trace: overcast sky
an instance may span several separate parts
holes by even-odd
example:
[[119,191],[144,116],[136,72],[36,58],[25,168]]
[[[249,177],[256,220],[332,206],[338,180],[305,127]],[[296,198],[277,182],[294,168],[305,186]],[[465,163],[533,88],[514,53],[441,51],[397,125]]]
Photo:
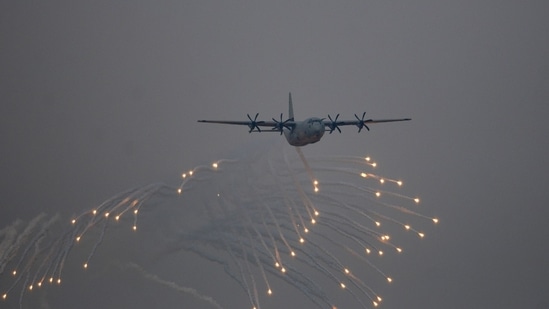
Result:
[[[65,218],[90,208],[122,190],[159,181],[176,185],[181,171],[215,160],[244,147],[267,147],[262,141],[278,140],[278,135],[247,133],[246,127],[228,127],[196,123],[198,119],[246,120],[246,113],[268,120],[287,110],[287,94],[292,91],[296,119],[340,113],[340,118],[351,119],[364,111],[372,118],[412,117],[411,123],[374,125],[369,132],[356,133],[356,128],[343,128],[343,134],[326,135],[320,143],[304,147],[305,154],[372,155],[382,164],[384,174],[405,179],[410,194],[420,194],[424,213],[438,216],[442,221],[420,242],[388,268],[395,278],[403,278],[384,291],[386,308],[549,308],[548,191],[549,41],[549,4],[545,1],[350,1],[342,3],[309,1],[266,3],[247,1],[168,1],[94,2],[54,1],[30,3],[3,0],[0,4],[0,228],[20,219],[29,220],[41,212],[59,213]],[[82,285],[49,289],[47,301],[59,305],[59,298],[87,299],[83,288],[101,284],[97,291],[121,286],[138,276],[105,282],[95,276],[81,275]],[[162,293],[144,285],[127,292],[145,299],[141,304],[150,307]],[[176,306],[187,295],[171,295],[165,306]],[[245,293],[237,289],[243,299],[240,304],[247,305]],[[291,306],[291,299],[279,302]]]

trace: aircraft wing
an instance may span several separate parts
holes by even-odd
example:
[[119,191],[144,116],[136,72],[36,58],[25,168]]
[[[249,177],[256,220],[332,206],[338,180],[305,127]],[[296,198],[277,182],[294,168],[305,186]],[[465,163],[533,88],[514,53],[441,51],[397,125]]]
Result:
[[[227,124],[236,125],[244,125],[248,126],[253,123],[250,121],[235,121],[215,120],[198,120],[198,122],[207,123]],[[258,126],[265,127],[271,126],[272,128],[275,124],[275,122],[271,121],[257,121],[256,123]]]
[[[295,126],[295,122],[290,120],[285,121],[281,123],[276,121],[258,121],[254,120],[248,121],[236,121],[214,120],[198,120],[198,122],[207,123],[227,124],[232,125],[244,125],[249,127],[249,133],[254,132],[281,132],[281,125],[286,128],[291,130]],[[260,127],[270,127],[270,130],[261,130]]]
[[[361,122],[365,125],[367,124],[384,123],[389,122],[408,121],[412,119],[410,118],[403,118],[399,119],[380,119],[376,120],[370,119],[362,121],[360,120],[347,120],[337,121],[338,126],[343,126],[354,125],[359,126]],[[325,122],[326,126],[330,125],[330,122]]]
[[371,124],[392,122],[407,121],[411,120],[411,118],[386,119],[369,119],[365,120],[363,119],[365,114],[364,113],[361,120],[355,113],[356,120],[339,120],[337,119],[339,115],[337,115],[333,121],[329,115],[330,120],[322,120],[325,126],[331,134],[336,129],[341,133],[339,126],[346,126],[353,125],[358,127],[360,133],[363,127],[370,131],[368,125]]

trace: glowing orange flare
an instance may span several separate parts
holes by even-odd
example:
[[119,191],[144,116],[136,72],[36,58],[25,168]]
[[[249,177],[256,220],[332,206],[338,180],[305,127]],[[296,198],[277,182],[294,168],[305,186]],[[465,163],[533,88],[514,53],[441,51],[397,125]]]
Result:
[[84,269],[87,269],[88,268],[88,264],[86,263],[83,264]]
[[76,239],[77,242],[79,242],[81,238],[81,236],[77,236]]
[[16,277],[17,272],[15,269],[12,273],[14,277],[15,275]]
[[272,295],[272,291],[270,288],[267,292],[268,295]]
[[33,285],[30,285],[29,288],[30,291],[34,290],[33,289]]
[[7,293],[6,293],[5,294],[4,293],[2,297],[4,300],[7,299]]
[[436,225],[439,221],[439,219],[437,218],[433,218],[432,220]]
[[386,181],[382,178],[380,180],[381,185],[382,184]]
[[380,197],[381,195],[382,194],[378,191],[375,193],[376,197]]
[[379,304],[375,301],[373,301],[374,308],[375,307],[379,306],[377,305]]
[[96,215],[97,214],[97,210],[93,210],[92,213],[94,215]]
[[387,276],[387,280],[390,284],[392,282],[392,278],[388,277]]
[[403,184],[403,182],[401,181],[397,181],[398,186],[402,186]]
[[135,231],[137,230],[137,226],[135,224],[133,227],[134,232]]
[[377,163],[373,162],[375,163],[372,163],[372,166],[375,167],[377,166]]
[[344,271],[347,275],[348,274],[351,272],[346,268],[345,267]]
[[61,279],[60,278],[57,280],[57,284],[61,284]]
[[418,235],[421,239],[422,238],[426,235],[424,233],[420,232],[419,231]]
[[384,253],[383,252],[383,251],[380,250],[378,253],[381,257]]
[[181,195],[182,190],[180,187],[177,191],[179,195],[180,193]]
[[420,201],[420,199],[418,198],[414,198],[414,201],[417,205]]
[[296,255],[294,251],[292,251],[291,254],[292,257],[295,257]]
[[381,224],[379,221],[376,221],[375,223],[378,228]]
[[286,270],[283,266],[281,270],[283,274],[284,272],[285,274]]
[[76,219],[72,219],[71,223],[74,224],[76,223]]
[[120,217],[119,215],[114,218],[116,219],[114,220],[119,221]]
[[369,157],[365,157],[366,162],[367,161],[370,161],[372,159]]
[[304,243],[305,242],[304,238],[300,238],[300,243]]
[[218,163],[213,163],[212,166],[214,169],[217,169],[218,165]]
[[402,251],[402,249],[398,247],[396,248],[397,252],[401,253]]
[[404,225],[405,229],[408,230],[411,228],[410,225]]
[[365,178],[369,175],[363,172],[359,175],[362,177]]

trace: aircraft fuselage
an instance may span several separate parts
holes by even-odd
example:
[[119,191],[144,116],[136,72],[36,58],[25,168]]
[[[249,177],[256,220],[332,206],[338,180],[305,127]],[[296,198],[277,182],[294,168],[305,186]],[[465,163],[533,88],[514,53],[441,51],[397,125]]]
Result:
[[291,130],[284,128],[284,134],[289,144],[293,146],[304,146],[308,144],[316,143],[321,139],[324,134],[325,130],[325,125],[320,118],[313,117],[303,120],[305,121],[296,122],[295,127]]

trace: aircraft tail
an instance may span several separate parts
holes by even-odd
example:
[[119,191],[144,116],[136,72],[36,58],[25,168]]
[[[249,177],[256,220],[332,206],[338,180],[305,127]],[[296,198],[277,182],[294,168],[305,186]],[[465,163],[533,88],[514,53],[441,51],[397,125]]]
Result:
[[294,121],[294,117],[293,106],[291,92],[289,94],[289,120]]

